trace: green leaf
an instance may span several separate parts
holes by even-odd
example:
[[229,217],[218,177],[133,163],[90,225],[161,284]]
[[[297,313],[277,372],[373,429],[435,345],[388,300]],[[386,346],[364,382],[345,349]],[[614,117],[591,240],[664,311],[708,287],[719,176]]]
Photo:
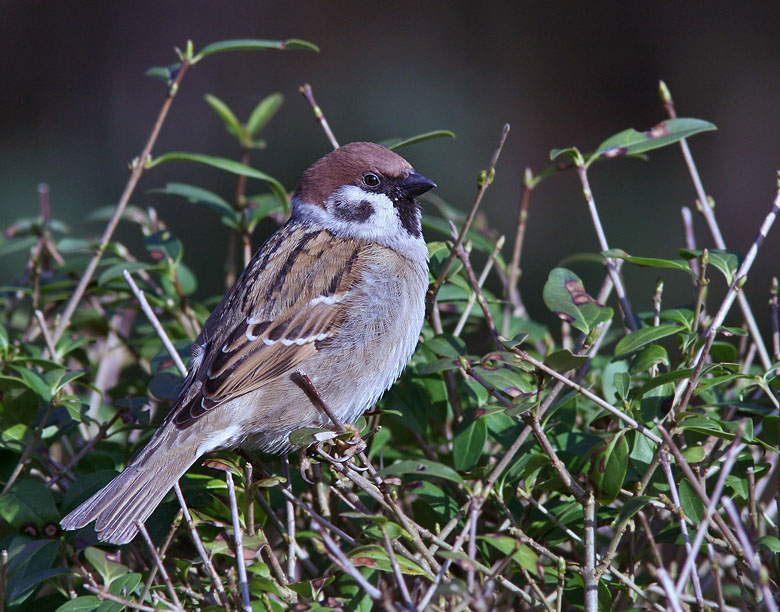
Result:
[[618,524],[628,519],[633,516],[641,510],[654,498],[650,496],[637,496],[626,501],[621,508],[619,513],[612,523],[612,527],[614,527]]
[[131,273],[141,270],[147,270],[155,267],[154,265],[143,262],[138,262],[129,261],[125,262],[121,262],[108,267],[107,269],[102,272],[98,278],[98,285],[103,286],[116,278],[122,277],[125,270]]
[[155,158],[147,162],[147,167],[151,168],[165,162],[176,161],[190,161],[207,165],[239,175],[264,181],[287,210],[289,205],[285,189],[278,180],[265,173],[233,160],[201,154],[182,152],[169,152]]
[[560,373],[564,373],[570,370],[578,369],[587,362],[588,358],[586,355],[574,355],[568,350],[564,349],[548,354],[544,360],[544,364],[549,367]]
[[238,119],[229,107],[222,100],[211,94],[204,95],[206,101],[212,108],[222,119],[228,132],[235,136],[239,143],[243,143],[244,139],[244,131]]
[[642,349],[634,357],[630,369],[631,372],[642,372],[648,370],[658,364],[662,364],[668,367],[670,363],[666,349],[659,345],[651,344]]
[[623,371],[625,372],[614,372],[613,381],[618,397],[623,400],[628,399],[630,387],[630,373]]
[[441,334],[431,338],[424,342],[424,346],[432,351],[439,357],[443,357],[453,359],[466,354],[466,347],[465,343],[461,338],[447,334]]
[[703,520],[705,512],[705,506],[695,492],[692,486],[687,479],[682,479],[679,484],[679,496],[681,506],[685,515],[698,524]]
[[267,50],[271,49],[282,50],[286,49],[295,50],[295,49],[304,50],[319,51],[319,47],[310,42],[298,39],[288,39],[284,41],[255,39],[234,39],[216,42],[208,45],[201,50],[198,54],[193,57],[192,63],[194,64],[209,55],[222,52],[241,50]]
[[607,321],[612,318],[613,312],[612,308],[600,304],[586,292],[582,282],[578,276],[566,268],[554,268],[549,274],[543,290],[543,299],[547,307],[560,318],[570,322],[572,326],[586,334],[590,333],[596,326]]
[[[355,548],[350,552],[349,556],[354,565],[362,567],[367,567],[387,572],[392,571],[392,566],[386,550],[382,547],[377,545],[369,545]],[[404,556],[396,555],[396,560],[402,573],[412,575],[427,576],[428,574],[418,564]]]
[[256,105],[249,117],[246,127],[250,137],[254,138],[267,124],[283,104],[284,98],[281,93],[276,92],[269,95]]
[[683,451],[683,456],[688,463],[698,463],[704,460],[707,455],[707,452],[705,448],[701,446],[691,446]]
[[113,581],[129,573],[129,569],[125,565],[109,560],[106,552],[94,547],[87,547],[84,551],[85,556],[102,578],[106,586],[110,586]]
[[603,257],[624,260],[632,264],[642,267],[673,269],[681,270],[693,274],[690,265],[686,260],[673,260],[657,258],[643,257],[637,257],[631,256],[619,249],[612,249],[601,253]]
[[156,232],[148,236],[144,240],[145,246],[147,250],[156,261],[161,261],[169,257],[174,262],[178,263],[181,259],[183,252],[183,247],[177,237],[169,230],[165,229]]
[[621,431],[606,438],[592,456],[589,476],[596,489],[596,496],[599,502],[603,505],[611,504],[617,497],[625,479],[628,463],[629,447],[625,436],[625,432]]
[[383,141],[380,144],[392,150],[395,150],[402,147],[437,138],[448,138],[455,139],[456,135],[452,131],[446,130],[435,130],[404,138],[396,138]]
[[646,132],[639,132],[631,128],[614,135],[603,142],[591,156],[590,161],[600,156],[607,157],[614,157],[628,155],[635,155],[673,144],[700,132],[718,129],[713,124],[702,120],[690,118],[678,118],[662,121]]
[[452,481],[460,484],[464,483],[463,478],[453,469],[440,463],[424,459],[408,459],[391,465],[378,472],[381,476],[396,475],[412,475],[418,477],[437,477]]
[[166,184],[165,188],[150,190],[149,193],[161,193],[183,197],[191,203],[203,205],[217,212],[222,216],[232,219],[236,219],[236,213],[233,208],[228,202],[218,195],[208,190],[195,186],[187,184],[175,182],[170,182]]
[[773,536],[769,535],[765,535],[758,539],[758,546],[764,548],[774,553],[780,553],[780,540]]
[[157,67],[152,67],[146,70],[145,75],[150,77],[159,79],[167,83],[171,81],[181,67],[181,63],[176,62],[167,66]]
[[652,378],[640,388],[637,393],[637,397],[642,397],[647,394],[651,390],[669,383],[675,382],[681,379],[690,377],[693,371],[691,368],[686,368],[664,373]]
[[15,483],[7,493],[0,498],[0,516],[11,525],[18,528],[26,524],[34,524],[41,527],[47,523],[58,522],[60,517],[50,490],[41,482],[30,480],[22,480]]
[[59,548],[58,542],[54,540],[32,540],[9,550],[9,560],[7,571],[6,600],[11,608],[28,598],[40,584],[49,578],[69,572],[63,568],[52,568]]
[[56,609],[55,612],[90,612],[98,608],[102,602],[97,596],[90,595],[88,596],[83,596],[72,599],[63,604]]
[[487,425],[485,419],[475,419],[456,435],[453,441],[453,461],[455,469],[459,471],[468,471],[474,468],[478,464],[485,446],[487,438]]
[[538,555],[529,547],[508,536],[493,534],[482,536],[481,534],[477,539],[481,540],[492,546],[505,555],[511,555],[513,560],[521,567],[531,572],[536,572],[539,561]]
[[[739,267],[741,260],[740,255],[734,252],[716,249],[708,250],[709,258],[709,264],[721,272],[725,278],[727,283],[730,285],[734,282],[735,275]],[[704,251],[698,250],[680,249],[679,252],[681,256],[687,259],[695,259],[701,257]]]
[[653,327],[648,327],[640,329],[630,333],[621,339],[617,344],[615,348],[615,359],[627,356],[647,345],[674,334],[683,331],[683,327],[675,324],[666,324]]
[[568,148],[558,148],[550,150],[549,157],[552,162],[560,155],[565,155],[571,159],[576,165],[580,165],[584,164],[584,160],[581,153],[578,149],[574,147]]

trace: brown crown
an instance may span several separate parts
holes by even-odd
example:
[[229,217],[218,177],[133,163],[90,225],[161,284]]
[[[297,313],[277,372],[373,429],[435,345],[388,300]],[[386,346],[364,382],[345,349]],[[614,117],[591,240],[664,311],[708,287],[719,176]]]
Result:
[[338,188],[345,185],[360,185],[365,174],[371,172],[390,178],[405,178],[413,168],[404,158],[383,146],[369,142],[354,142],[342,146],[318,160],[303,173],[300,179],[294,196],[306,202],[323,206],[327,198]]

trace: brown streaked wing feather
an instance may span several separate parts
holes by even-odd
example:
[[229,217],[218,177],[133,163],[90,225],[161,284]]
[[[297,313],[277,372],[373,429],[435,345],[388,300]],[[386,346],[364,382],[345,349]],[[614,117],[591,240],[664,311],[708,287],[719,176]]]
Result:
[[[251,296],[241,295],[234,286],[224,303],[245,303],[249,308],[227,328],[216,325],[211,339],[203,338],[210,343],[209,351],[189,384],[200,383],[198,393],[189,393],[183,388],[174,419],[178,427],[186,427],[207,411],[247,393],[254,391],[274,380],[291,372],[317,352],[317,341],[336,338],[349,299],[311,302],[317,297],[340,298],[359,279],[367,244],[359,241],[335,239],[325,230],[315,234],[301,230],[292,233],[289,252],[280,254],[269,260],[261,248],[237,284],[245,292],[252,292]],[[228,319],[218,309],[212,316],[226,323]],[[264,260],[264,265],[258,270],[255,262]]]

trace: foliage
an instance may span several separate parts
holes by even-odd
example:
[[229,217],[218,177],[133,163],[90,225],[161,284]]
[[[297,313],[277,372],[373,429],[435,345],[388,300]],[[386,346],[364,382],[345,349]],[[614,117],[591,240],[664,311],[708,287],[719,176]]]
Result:
[[[171,356],[122,275],[132,274],[177,354],[185,355],[209,309],[192,298],[197,278],[181,260],[188,238],[175,236],[155,212],[120,204],[93,216],[134,225],[144,237],[147,253],[132,253],[108,232],[101,238],[71,236],[42,199],[41,215],[6,227],[0,255],[29,248],[29,264],[0,296],[0,477],[5,485],[0,498],[0,596],[7,609],[73,611],[176,608],[189,610],[558,609],[772,608],[780,576],[780,545],[773,489],[778,470],[778,370],[753,327],[749,304],[740,297],[745,329],[722,325],[761,243],[746,254],[684,245],[677,260],[633,256],[606,244],[586,174],[595,160],[642,154],[715,127],[673,115],[646,133],[626,129],[585,157],[575,148],[552,151],[572,160],[527,176],[512,257],[502,256],[503,236],[473,220],[481,198],[494,180],[507,127],[487,169],[479,172],[474,205],[466,216],[437,199],[425,220],[431,260],[428,319],[417,350],[401,380],[350,431],[298,430],[292,437],[308,450],[288,460],[223,453],[193,468],[180,483],[187,510],[172,493],[147,522],[154,549],[138,538],[125,548],[101,544],[89,527],[73,534],[60,532],[58,520],[111,478],[149,438],[182,380]],[[600,240],[597,258],[608,274],[597,292],[568,269],[551,266],[544,302],[562,320],[560,333],[528,319],[518,289],[521,248],[533,189],[574,164]],[[214,166],[236,175],[237,193],[231,200],[204,187],[171,182],[157,190],[210,209],[232,232],[226,282],[232,282],[261,219],[283,220],[289,211],[288,186],[250,165],[250,151],[267,145],[258,136],[284,100],[272,93],[243,122],[215,95],[206,99],[237,143],[237,161],[194,152],[150,156],[153,138],[132,168],[131,181],[163,162],[182,160]],[[316,49],[310,42],[241,40],[216,43],[196,54],[189,42],[176,65],[149,71],[169,83],[161,122],[186,70],[214,52],[254,49]],[[651,304],[625,295],[623,278],[635,266],[654,267],[663,275],[684,275],[692,281],[691,303],[665,305],[660,281]],[[710,282],[728,289],[722,304],[708,303]],[[392,142],[398,146],[452,133],[437,131]],[[493,269],[500,282],[493,291],[482,284]],[[473,266],[472,254],[487,262],[479,275]],[[702,214],[714,215],[702,193]],[[776,324],[777,288],[772,296]]]

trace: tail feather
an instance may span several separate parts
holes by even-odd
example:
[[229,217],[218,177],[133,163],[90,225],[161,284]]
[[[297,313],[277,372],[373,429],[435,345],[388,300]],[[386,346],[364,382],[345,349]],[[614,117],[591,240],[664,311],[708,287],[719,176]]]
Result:
[[101,540],[116,544],[125,544],[134,538],[138,530],[136,525],[138,521],[145,522],[173,486],[197,458],[190,445],[177,445],[171,440],[160,440],[161,435],[157,440],[153,439],[130,464],[127,468],[102,489],[62,519],[61,524],[64,529],[71,530],[83,527],[96,520],[95,528]]

